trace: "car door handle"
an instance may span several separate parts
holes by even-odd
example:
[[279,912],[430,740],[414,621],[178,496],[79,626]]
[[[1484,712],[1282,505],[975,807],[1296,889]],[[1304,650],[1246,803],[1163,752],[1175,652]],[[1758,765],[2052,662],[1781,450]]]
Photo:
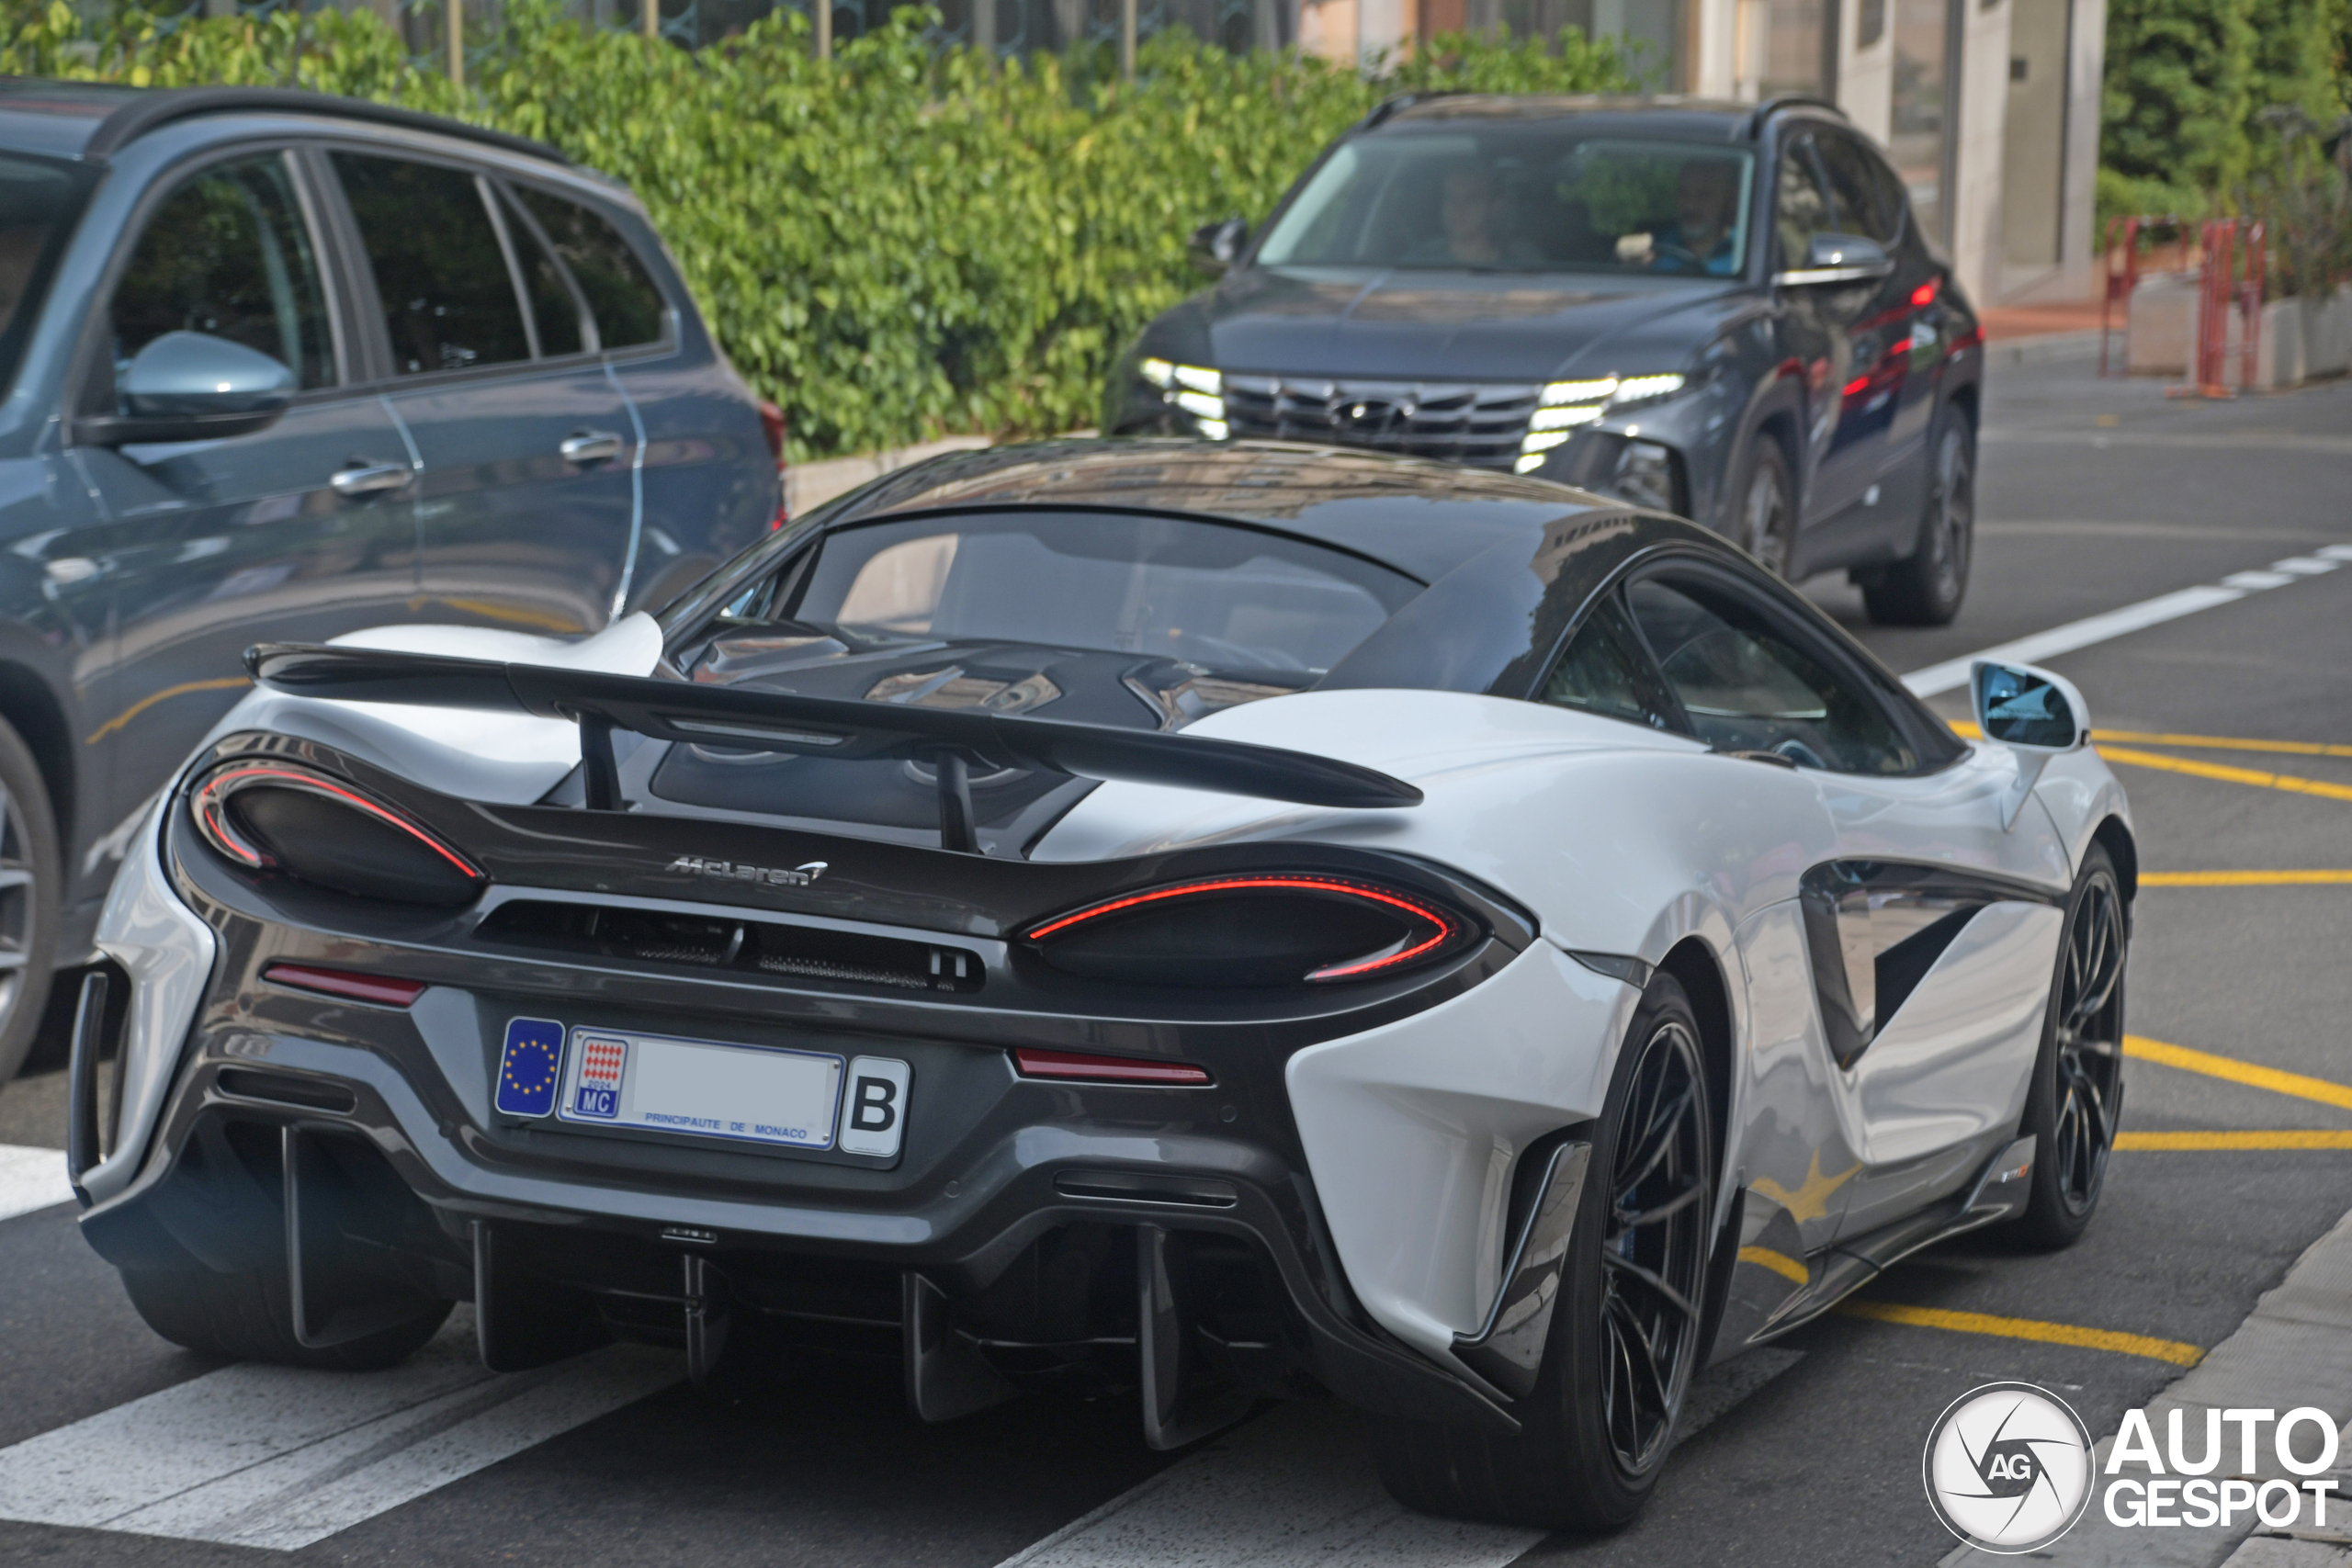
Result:
[[346,498],[359,498],[401,489],[409,482],[413,472],[407,464],[356,462],[332,474],[329,483],[338,494]]
[[622,456],[625,445],[623,437],[616,433],[587,431],[573,435],[560,443],[558,452],[564,460],[576,466],[616,459]]

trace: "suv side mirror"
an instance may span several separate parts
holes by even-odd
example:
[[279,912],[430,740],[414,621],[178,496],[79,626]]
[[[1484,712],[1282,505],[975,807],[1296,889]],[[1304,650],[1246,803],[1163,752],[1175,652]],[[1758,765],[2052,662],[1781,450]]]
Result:
[[1188,246],[1193,266],[1205,276],[1220,276],[1229,270],[1239,256],[1249,235],[1248,224],[1238,217],[1199,227],[1189,236]]
[[123,413],[79,420],[75,437],[87,444],[104,446],[215,439],[254,433],[275,423],[288,406],[297,386],[294,372],[277,359],[229,340],[194,332],[177,331],[162,334],[141,349],[120,374],[117,384]]
[[1860,281],[1883,277],[1894,271],[1894,262],[1881,244],[1865,237],[1832,232],[1817,232],[1812,236],[1803,267],[1778,272],[1772,280],[1778,285],[1805,285]]
[[2018,779],[2003,799],[2003,828],[2010,828],[2050,757],[2079,750],[2087,743],[2089,729],[2086,705],[2078,691],[2061,675],[2033,667],[1979,660],[1972,668],[1971,692],[1978,726],[1986,739],[2009,747],[2017,755]]

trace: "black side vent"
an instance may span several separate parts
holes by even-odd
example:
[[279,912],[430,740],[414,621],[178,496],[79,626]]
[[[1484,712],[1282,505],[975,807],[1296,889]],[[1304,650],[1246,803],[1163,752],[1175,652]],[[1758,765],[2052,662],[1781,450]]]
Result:
[[475,931],[479,941],[588,956],[916,991],[976,992],[984,983],[984,966],[978,953],[956,947],[755,919],[725,919],[520,898],[500,906]]

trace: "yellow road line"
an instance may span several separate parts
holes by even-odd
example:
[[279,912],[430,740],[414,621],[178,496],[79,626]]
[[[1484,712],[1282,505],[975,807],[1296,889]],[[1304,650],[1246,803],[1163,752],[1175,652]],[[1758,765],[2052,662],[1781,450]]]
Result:
[[2093,730],[2093,742],[2118,742],[2264,752],[2287,755],[2352,758],[2352,745],[2264,739],[2246,739],[2199,735],[2101,729]]
[[149,695],[104,723],[85,739],[85,744],[96,744],[109,734],[122,728],[148,709],[170,698],[198,691],[220,690],[247,686],[251,682],[245,676],[234,676],[185,682],[169,687]]
[[1757,1246],[1744,1246],[1738,1249],[1736,1259],[1764,1268],[1799,1285],[1804,1285],[1810,1281],[1810,1271],[1803,1262],[1777,1250]]
[[2098,752],[2106,761],[2223,782],[2259,786],[2326,798],[2352,801],[2352,786],[2286,774],[2224,766],[2120,747],[2101,746]]
[[576,634],[585,629],[581,624],[560,614],[481,599],[443,597],[438,601],[451,608],[485,618],[541,629],[558,635]]
[[2289,1130],[2267,1132],[2127,1132],[2119,1134],[2112,1147],[2119,1150],[2195,1152],[2249,1150],[2320,1150],[2352,1149],[2352,1131]]
[[[2091,738],[2094,743],[2116,742],[2130,745],[2159,745],[2216,750],[2230,750],[2288,755],[2352,758],[2352,745],[2331,743],[2228,738],[2200,735],[2094,728]],[[1957,734],[1968,739],[1982,739],[1982,730],[1971,721],[1954,720],[1950,726]]]
[[2124,1055],[2352,1111],[2352,1089],[2331,1081],[2264,1066],[2230,1057],[2126,1034],[2123,1043]]
[[2253,886],[2338,885],[2352,884],[2352,870],[2277,870],[2273,871],[2225,871],[2142,873],[2138,879],[2139,886]]
[[1838,1314],[1895,1324],[2083,1348],[2152,1359],[2186,1368],[2197,1365],[2206,1352],[2194,1345],[2134,1334],[2032,1320],[1851,1299],[1835,1309]]

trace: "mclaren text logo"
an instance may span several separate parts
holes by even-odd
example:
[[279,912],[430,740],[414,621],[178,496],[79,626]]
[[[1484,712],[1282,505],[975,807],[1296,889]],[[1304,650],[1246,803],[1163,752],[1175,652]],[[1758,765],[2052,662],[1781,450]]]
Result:
[[2071,1408],[2043,1389],[2019,1382],[1977,1387],[1947,1407],[1930,1430],[1923,1459],[1923,1475],[1928,1499],[1939,1520],[1968,1544],[1989,1552],[2013,1555],[2034,1551],[2060,1539],[2082,1517],[2090,1499],[2095,1472],[2089,1433]]
[[666,867],[669,872],[721,880],[775,886],[808,886],[817,882],[828,869],[828,862],[813,861],[790,869],[764,867],[746,863],[680,854]]

